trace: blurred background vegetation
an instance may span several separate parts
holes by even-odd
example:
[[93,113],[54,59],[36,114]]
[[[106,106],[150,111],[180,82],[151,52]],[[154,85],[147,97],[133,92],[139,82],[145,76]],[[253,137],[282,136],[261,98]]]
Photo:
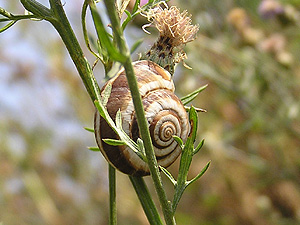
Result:
[[[173,1],[169,5],[176,5],[192,14],[193,23],[199,24],[200,29],[197,40],[187,45],[188,58],[186,62],[193,70],[178,66],[175,77],[177,95],[182,96],[202,85],[209,84],[208,88],[198,96],[193,105],[204,108],[209,112],[199,114],[199,142],[203,137],[206,141],[203,150],[192,162],[191,177],[197,174],[208,160],[213,160],[210,168],[200,180],[187,189],[178,207],[177,220],[179,224],[230,225],[234,224],[257,225],[300,225],[300,91],[300,0],[197,0]],[[108,192],[107,165],[100,153],[88,151],[87,146],[95,146],[93,135],[85,131],[82,127],[92,127],[94,108],[61,41],[53,28],[46,22],[25,21],[19,23],[12,28],[0,35],[0,219],[3,225],[34,224],[108,224]],[[118,172],[117,180],[118,224],[148,224],[127,176]],[[139,38],[145,38],[144,42],[137,52],[144,52],[156,38],[145,34],[141,29],[141,25],[147,22],[139,16],[128,28],[126,36],[130,46]],[[77,36],[84,47],[80,22],[82,0],[66,0],[64,6]],[[24,13],[18,0],[10,1],[0,0],[0,6],[14,13]],[[101,86],[104,75],[99,64],[94,71]],[[170,183],[164,178],[165,185],[171,197],[173,189]],[[169,169],[176,176],[178,162]],[[146,178],[152,192],[156,196],[150,180]],[[90,62],[94,60],[84,46]],[[133,59],[139,58],[135,52]],[[47,4],[46,0],[40,2]]]

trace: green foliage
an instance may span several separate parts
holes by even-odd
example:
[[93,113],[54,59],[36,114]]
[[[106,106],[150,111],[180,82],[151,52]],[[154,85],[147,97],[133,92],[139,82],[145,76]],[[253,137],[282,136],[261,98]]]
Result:
[[101,47],[100,51],[104,53],[106,53],[107,52],[109,57],[114,61],[118,61],[122,63],[124,63],[126,59],[126,58],[113,44],[110,38],[108,33],[106,31],[101,18],[98,12],[95,4],[94,1],[91,1],[87,0],[88,4],[89,4],[94,23],[98,38]]
[[98,151],[99,151],[101,150],[97,147],[88,147],[89,150],[97,152]]
[[0,29],[0,33],[4,32],[5,31],[11,27],[17,22],[24,19],[39,19],[41,18],[37,15],[31,15],[33,14],[25,15],[14,15],[11,13],[0,7],[0,15],[1,15],[5,18],[0,18],[0,23],[10,21],[4,26]]
[[185,105],[189,103],[195,99],[198,95],[201,92],[205,89],[207,89],[205,88],[209,85],[205,85],[201,87],[187,95],[181,98],[182,103]]
[[110,145],[115,146],[126,145],[126,142],[122,141],[123,140],[109,139],[103,139],[104,142]]
[[92,128],[84,127],[85,130],[89,132],[94,133],[94,129]]

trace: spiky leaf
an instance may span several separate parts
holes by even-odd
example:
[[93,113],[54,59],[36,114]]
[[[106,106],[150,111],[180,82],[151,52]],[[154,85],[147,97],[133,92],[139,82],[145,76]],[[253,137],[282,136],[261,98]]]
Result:
[[185,105],[187,104],[196,98],[200,92],[201,92],[209,85],[205,85],[201,87],[189,94],[181,98],[182,103]]

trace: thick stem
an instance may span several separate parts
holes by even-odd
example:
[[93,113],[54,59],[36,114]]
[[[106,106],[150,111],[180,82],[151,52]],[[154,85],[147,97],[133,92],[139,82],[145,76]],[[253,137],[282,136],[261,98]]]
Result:
[[148,189],[142,177],[138,177],[130,176],[129,177],[140,201],[148,220],[151,225],[160,225],[164,224],[162,222],[159,214],[152,199]]
[[108,13],[112,26],[112,27],[117,44],[121,53],[127,57],[127,59],[123,65],[125,69],[128,83],[131,93],[136,114],[139,128],[144,145],[147,159],[150,171],[155,187],[157,193],[160,201],[164,216],[167,224],[175,224],[175,219],[174,219],[172,210],[167,198],[166,194],[164,190],[157,162],[152,144],[150,133],[148,128],[148,124],[145,118],[145,114],[143,106],[141,97],[139,91],[137,81],[134,72],[130,55],[130,52],[124,39],[118,16],[116,11],[115,4],[114,0],[104,0]]
[[50,21],[57,31],[61,37],[74,63],[90,96],[93,102],[96,100],[96,94],[92,83],[92,79],[95,79],[92,73],[90,66],[85,57],[76,37],[66,16],[62,5],[60,0],[49,0],[51,7],[51,9],[54,15],[55,20],[50,20]]

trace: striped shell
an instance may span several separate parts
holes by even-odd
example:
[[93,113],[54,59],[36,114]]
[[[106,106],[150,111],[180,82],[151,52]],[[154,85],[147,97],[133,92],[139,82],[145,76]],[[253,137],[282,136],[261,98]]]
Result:
[[[170,73],[151,61],[142,60],[133,63],[134,69],[143,103],[146,117],[147,119],[156,157],[159,165],[166,167],[172,164],[181,153],[180,147],[172,136],[175,135],[180,137],[185,142],[190,130],[190,126],[187,113],[179,98],[174,93],[174,85]],[[95,134],[97,143],[104,157],[115,167],[124,173],[135,176],[140,176],[149,175],[149,169],[147,164],[134,153],[131,149],[126,146],[110,146],[101,140],[105,138],[118,139],[117,135],[113,131],[96,110],[94,124]],[[139,136],[139,132],[133,104],[124,69],[122,68],[116,76],[107,82],[112,84],[112,90],[107,105],[107,109],[113,121],[119,108],[122,114],[122,125],[125,132],[135,141]]]

